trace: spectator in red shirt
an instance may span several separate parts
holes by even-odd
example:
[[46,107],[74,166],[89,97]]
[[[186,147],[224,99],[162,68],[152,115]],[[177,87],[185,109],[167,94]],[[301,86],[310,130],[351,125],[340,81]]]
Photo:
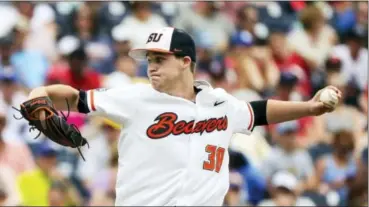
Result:
[[83,46],[80,46],[77,48],[67,56],[67,64],[65,65],[61,64],[52,68],[51,69],[49,75],[48,73],[47,82],[49,84],[58,84],[56,83],[66,84],[76,88],[86,90],[101,87],[101,80],[102,78],[100,74],[96,72],[91,68],[87,66],[88,59],[85,50]]
[[273,32],[269,38],[269,44],[272,53],[272,57],[280,72],[290,72],[294,74],[298,77],[297,89],[304,97],[309,98],[312,91],[311,83],[309,79],[310,73],[308,68],[309,68],[304,59],[287,47],[286,35],[282,32]]
[[[297,92],[297,88],[298,78],[293,73],[289,72],[282,72],[280,78],[280,82],[277,88],[276,95],[272,98],[277,100],[290,101],[301,101],[301,95]],[[314,117],[305,117],[297,120],[298,128],[297,134],[299,146],[303,146],[310,145],[314,140],[314,131],[315,126]],[[280,124],[272,124],[267,127],[272,138],[279,136],[275,128]]]
[[[49,73],[47,77],[47,84],[66,84],[79,89],[86,90],[91,89],[98,88],[102,87],[102,75],[95,71],[91,68],[87,66],[88,62],[87,55],[83,46],[80,44],[76,45],[74,50],[72,49],[70,53],[64,55],[66,60],[56,64],[51,68]],[[69,124],[75,124],[79,128],[85,124],[85,120],[86,116],[82,114],[74,112],[70,112],[70,115],[67,120]]]

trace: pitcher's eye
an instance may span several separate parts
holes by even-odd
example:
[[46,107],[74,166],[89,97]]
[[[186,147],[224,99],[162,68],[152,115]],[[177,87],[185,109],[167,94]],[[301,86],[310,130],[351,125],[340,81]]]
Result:
[[162,63],[165,59],[161,57],[157,57],[155,60],[156,63]]
[[148,63],[154,63],[161,64],[164,60],[165,62],[165,58],[163,57],[158,56],[156,57],[148,57],[147,59]]

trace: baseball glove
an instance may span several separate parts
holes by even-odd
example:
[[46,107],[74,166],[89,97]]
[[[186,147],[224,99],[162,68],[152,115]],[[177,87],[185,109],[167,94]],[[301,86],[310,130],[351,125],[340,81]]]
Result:
[[[66,117],[63,112],[60,112],[62,116],[60,116],[55,108],[52,103],[51,99],[48,97],[39,97],[27,101],[21,104],[20,110],[14,107],[12,107],[16,110],[21,113],[22,117],[18,118],[19,117],[14,116],[15,119],[20,119],[25,118],[29,123],[30,127],[29,131],[33,130],[38,129],[40,133],[36,137],[35,139],[39,137],[41,133],[42,133],[51,140],[63,146],[77,148],[81,156],[85,160],[81,152],[80,147],[88,144],[87,140],[83,137],[77,127],[73,124],[68,124],[67,120],[70,111],[68,101],[66,100],[68,108],[68,114]],[[35,116],[41,110],[45,110],[45,119],[41,120],[39,117]]]

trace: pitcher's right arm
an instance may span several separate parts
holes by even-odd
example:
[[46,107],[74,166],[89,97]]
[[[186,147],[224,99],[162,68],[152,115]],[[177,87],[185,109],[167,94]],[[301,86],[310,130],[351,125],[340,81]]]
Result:
[[[143,108],[137,103],[143,103],[140,101],[145,93],[151,94],[151,87],[146,84],[133,84],[129,86],[116,88],[98,88],[87,90],[79,90],[70,86],[61,84],[56,84],[54,85],[44,86],[33,89],[29,95],[28,99],[31,99],[39,97],[46,96],[50,98],[55,108],[60,111],[65,111],[68,109],[66,101],[67,99],[68,101],[70,111],[86,114],[92,114],[109,118],[118,122],[123,122],[130,119],[136,115],[136,112]],[[44,117],[42,112],[41,115],[41,119]]]
[[54,105],[57,110],[67,110],[67,105],[66,100],[68,100],[69,107],[71,111],[80,112],[78,108],[78,105],[81,94],[83,96],[84,91],[80,91],[70,86],[61,84],[56,84],[54,85],[44,86],[33,89],[30,93],[28,97],[28,100],[35,98],[44,96],[48,96],[52,101]]

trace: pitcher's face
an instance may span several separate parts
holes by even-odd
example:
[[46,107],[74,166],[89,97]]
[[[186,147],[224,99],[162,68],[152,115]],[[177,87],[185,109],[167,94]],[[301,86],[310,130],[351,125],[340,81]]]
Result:
[[155,52],[149,52],[147,56],[148,64],[148,74],[151,84],[154,88],[155,89],[161,91],[161,89],[166,88],[168,84],[170,84],[179,77],[181,70],[181,60],[176,58],[174,55],[170,54],[161,53]]

